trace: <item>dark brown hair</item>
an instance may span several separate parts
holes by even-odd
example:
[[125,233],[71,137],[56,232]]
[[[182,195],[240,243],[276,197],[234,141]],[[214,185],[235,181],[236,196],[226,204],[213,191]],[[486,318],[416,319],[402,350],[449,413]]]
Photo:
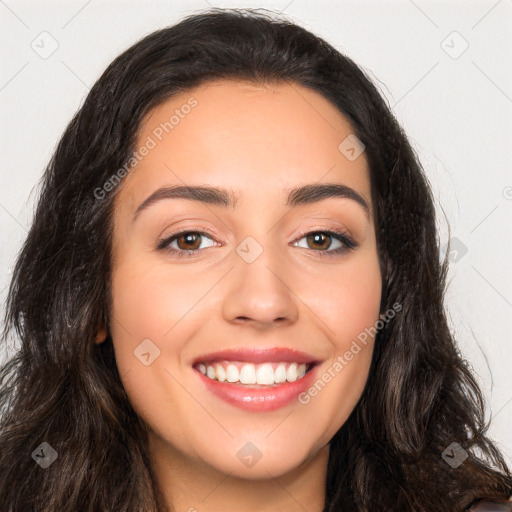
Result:
[[[34,220],[15,265],[8,296],[3,339],[18,335],[22,348],[3,366],[0,376],[0,405],[4,414],[0,425],[0,508],[2,512],[123,511],[157,512],[165,509],[149,465],[146,427],[132,408],[117,372],[111,337],[99,345],[93,344],[99,325],[110,325],[112,214],[114,191],[99,199],[96,193],[131,157],[142,118],[165,99],[210,80],[241,79],[257,84],[298,83],[323,95],[348,119],[357,137],[363,142],[370,171],[378,249],[382,274],[381,312],[400,302],[403,309],[378,332],[368,383],[356,408],[331,441],[326,486],[325,512],[401,510],[455,512],[480,496],[504,497],[510,492],[511,478],[502,456],[486,436],[483,395],[460,355],[447,325],[443,303],[447,260],[441,261],[436,233],[434,204],[428,182],[406,136],[372,82],[357,65],[319,37],[285,19],[261,11],[211,9],[144,37],[114,60],[92,88],[85,101],[67,127],[45,172]],[[45,441],[59,454],[57,460],[44,470],[30,455]],[[469,453],[469,458],[455,470],[440,455],[453,442]]]

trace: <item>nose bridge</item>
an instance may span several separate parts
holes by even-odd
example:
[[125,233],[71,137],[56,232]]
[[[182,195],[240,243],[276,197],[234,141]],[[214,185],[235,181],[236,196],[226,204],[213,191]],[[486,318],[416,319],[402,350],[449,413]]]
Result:
[[248,235],[236,246],[234,260],[235,267],[231,273],[229,288],[224,299],[223,312],[226,320],[233,321],[238,319],[251,320],[260,324],[270,324],[277,320],[282,321],[295,321],[297,316],[297,309],[296,298],[290,287],[290,274],[284,249],[279,243],[273,231],[260,229],[252,235]]
[[[245,215],[245,210],[240,210],[240,226],[239,235],[241,240],[237,241],[237,245],[235,249],[238,257],[234,260],[249,272],[255,263],[259,272],[269,272],[268,267],[277,269],[282,265],[285,257],[284,250],[283,241],[279,236],[279,222],[276,222],[276,215],[274,211],[265,211],[263,206],[255,214],[249,215]],[[262,204],[262,199],[255,196],[252,200],[253,204]]]

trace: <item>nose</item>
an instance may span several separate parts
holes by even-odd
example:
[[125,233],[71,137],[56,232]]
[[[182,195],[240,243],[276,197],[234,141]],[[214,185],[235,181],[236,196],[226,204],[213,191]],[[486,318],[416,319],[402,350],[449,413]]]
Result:
[[292,324],[297,321],[299,297],[293,292],[290,273],[286,271],[284,262],[279,260],[279,255],[274,251],[265,249],[261,255],[252,263],[248,263],[241,258],[236,257],[235,267],[229,274],[228,290],[224,298],[222,312],[226,321],[237,324],[250,324],[254,327],[261,330],[282,325]]

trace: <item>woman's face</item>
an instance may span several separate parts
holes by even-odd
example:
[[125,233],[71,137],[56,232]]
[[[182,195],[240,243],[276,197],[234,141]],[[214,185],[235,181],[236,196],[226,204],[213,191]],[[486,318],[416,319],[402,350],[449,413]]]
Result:
[[[114,219],[111,333],[120,377],[135,411],[149,427],[155,448],[171,457],[241,477],[257,479],[285,474],[313,456],[328,453],[326,446],[354,409],[367,379],[374,341],[368,331],[379,319],[381,279],[372,214],[369,174],[364,154],[351,137],[351,124],[321,95],[297,84],[257,87],[242,82],[216,81],[176,96],[152,110],[143,123],[138,136],[136,163],[117,192]],[[194,191],[196,187],[212,187],[219,191]],[[159,189],[168,189],[150,200],[146,200]],[[318,189],[327,184],[339,187]]]

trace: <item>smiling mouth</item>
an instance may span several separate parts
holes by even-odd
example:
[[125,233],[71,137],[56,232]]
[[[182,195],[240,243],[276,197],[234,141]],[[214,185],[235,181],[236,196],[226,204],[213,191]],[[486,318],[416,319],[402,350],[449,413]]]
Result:
[[301,380],[315,365],[315,363],[279,362],[249,363],[247,362],[223,360],[221,361],[200,362],[193,365],[194,369],[213,381],[236,385],[242,387],[263,388],[276,387],[286,383],[292,383]]

